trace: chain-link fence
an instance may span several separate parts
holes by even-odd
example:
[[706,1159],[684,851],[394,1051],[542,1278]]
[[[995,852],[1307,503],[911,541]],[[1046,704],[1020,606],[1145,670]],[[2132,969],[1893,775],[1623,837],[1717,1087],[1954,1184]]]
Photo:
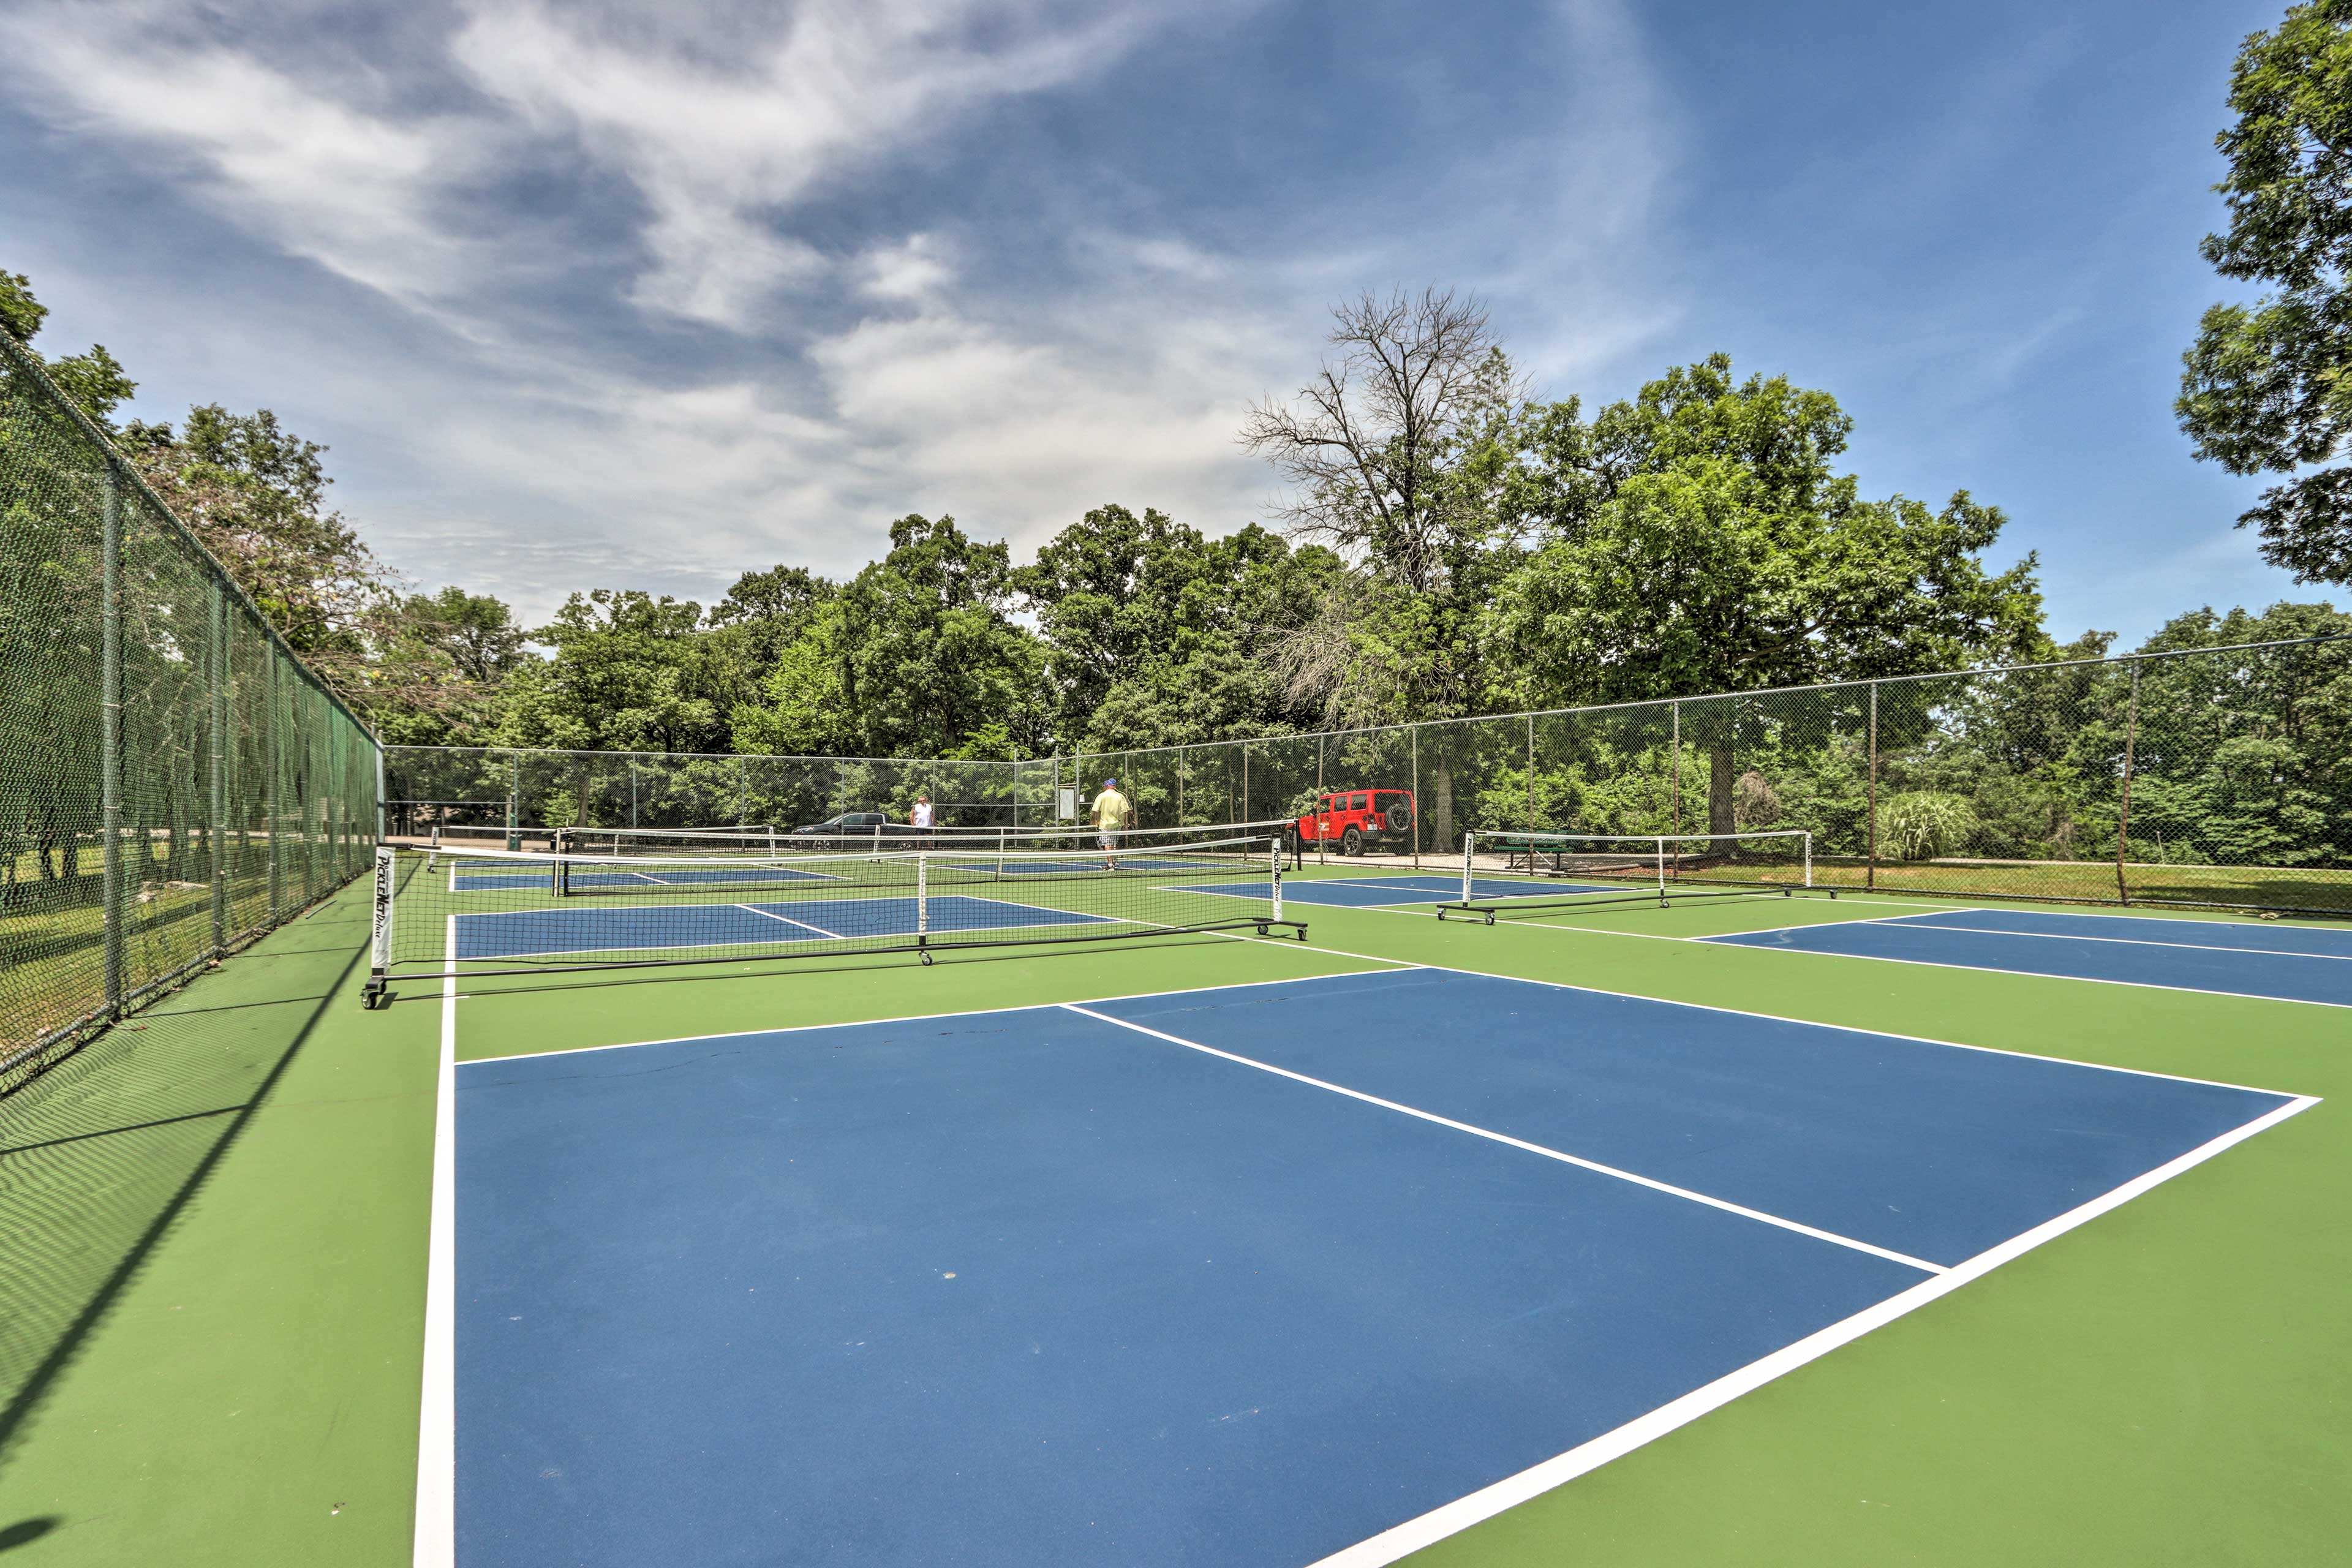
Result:
[[1358,791],[1410,791],[1410,830],[1366,838],[1367,855],[1424,865],[1458,857],[1465,831],[1547,830],[1601,834],[1696,834],[1805,829],[1813,835],[1817,882],[1893,891],[2352,913],[2352,637],[2169,653],[1010,763],[415,748],[387,749],[393,836],[421,840],[441,826],[495,837],[499,828],[793,826],[858,810],[904,816],[919,791],[932,796],[942,826],[1036,826],[1057,818],[1056,785],[1074,787],[1080,807],[1104,778],[1118,777],[1144,826],[1206,826],[1299,816],[1326,796]]
[[94,1030],[298,911],[367,868],[378,830],[375,738],[290,651],[245,595],[20,346],[0,331],[0,1093],[16,1087]]
[[1817,882],[1895,891],[2352,914],[2352,637],[2198,649],[2046,665],[1082,756],[1066,764],[1076,780],[1128,779],[1146,825],[1292,816],[1339,792],[1407,790],[1415,797],[1411,833],[1365,843],[1367,854],[1423,862],[1459,855],[1464,831],[1550,830],[1603,834],[1719,833],[1802,828],[1814,834]]
[[940,826],[1036,826],[1054,820],[1055,763],[562,751],[522,748],[444,748],[392,746],[385,749],[387,834],[397,842],[422,842],[440,833],[478,842],[548,828],[791,827],[815,825],[844,813],[880,811],[902,822],[919,794],[929,796]]

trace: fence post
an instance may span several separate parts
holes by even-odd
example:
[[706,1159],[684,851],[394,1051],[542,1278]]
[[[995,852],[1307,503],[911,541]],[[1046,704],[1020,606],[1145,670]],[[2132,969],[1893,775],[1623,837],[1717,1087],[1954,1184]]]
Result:
[[221,582],[215,578],[209,584],[210,697],[208,727],[210,733],[207,787],[208,831],[211,846],[210,870],[210,911],[215,952],[226,950],[227,939],[226,807],[225,736],[228,709],[228,671],[226,598]]
[[268,656],[266,694],[268,739],[267,752],[268,773],[266,805],[268,821],[269,919],[273,924],[283,907],[283,869],[280,782],[284,737],[280,711],[280,655],[274,645],[267,647]]
[[628,763],[630,787],[629,827],[634,830],[639,826],[638,816],[638,771],[634,753]]
[[1531,713],[1527,720],[1527,807],[1525,826],[1527,831],[1532,833],[1537,828],[1535,804],[1535,743],[1533,717]]
[[102,841],[103,952],[105,1000],[109,1017],[120,1017],[124,1001],[123,868],[121,863],[121,729],[123,691],[121,660],[121,520],[119,477],[110,458],[101,470],[102,500],[101,575],[100,798]]
[[738,828],[749,826],[748,798],[748,763],[745,758],[738,756]]
[[1247,742],[1244,741],[1239,746],[1241,760],[1241,779],[1240,813],[1235,821],[1245,822],[1252,820],[1250,803],[1249,776],[1249,752]]
[[2126,730],[2120,788],[2116,871],[2119,901],[2127,907],[2129,900],[2126,865],[2128,837],[2128,819],[2135,759],[2137,701],[2142,667],[2136,661],[2131,669],[2127,707]]
[[1874,889],[1878,844],[1877,794],[1879,757],[1878,745],[1878,682],[1873,681],[1869,688],[1869,706],[1867,784],[1866,889]]
[[1678,836],[1680,820],[1680,766],[1679,701],[1670,704],[1672,728],[1670,746],[1670,829]]
[[510,851],[519,851],[521,847],[520,826],[520,759],[516,756],[509,756],[509,788],[507,798],[506,832],[506,847]]
[[1415,869],[1420,868],[1422,815],[1419,788],[1418,747],[1419,726],[1415,724],[1411,731],[1412,743],[1412,864]]
[[1322,797],[1327,788],[1325,778],[1325,754],[1326,736],[1318,734],[1318,752],[1317,793],[1318,797],[1316,809],[1318,817],[1318,866],[1328,864],[1324,847],[1325,841],[1321,834]]

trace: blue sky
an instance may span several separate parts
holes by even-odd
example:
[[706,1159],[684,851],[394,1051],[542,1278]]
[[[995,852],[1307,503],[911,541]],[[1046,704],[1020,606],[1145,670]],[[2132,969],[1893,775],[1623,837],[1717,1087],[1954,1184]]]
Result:
[[1835,394],[1857,422],[1848,461],[1870,493],[1973,494],[2012,518],[1993,563],[2039,551],[2055,633],[2097,626],[2136,640],[2182,609],[2324,596],[2263,566],[2234,519],[2260,486],[2193,461],[2168,409],[2199,311],[2228,292],[2195,252],[2221,216],[2213,142],[2237,42],[2277,19],[2280,4],[1653,5],[965,3],[313,5],[16,2],[0,18],[0,268],[28,273],[53,312],[44,349],[106,342],[143,384],[135,413],[173,418],[194,400],[266,406],[331,448],[337,501],[391,564],[422,584],[496,592],[541,617],[572,587],[637,586],[710,600],[742,569],[787,561],[839,574],[878,553],[893,517],[940,511],[1031,548],[1093,504],[1153,505],[1216,532],[1267,514],[1276,479],[1233,441],[1244,406],[1306,380],[1337,298],[1430,282],[1474,290],[1542,394],[1604,402],[1711,350]]

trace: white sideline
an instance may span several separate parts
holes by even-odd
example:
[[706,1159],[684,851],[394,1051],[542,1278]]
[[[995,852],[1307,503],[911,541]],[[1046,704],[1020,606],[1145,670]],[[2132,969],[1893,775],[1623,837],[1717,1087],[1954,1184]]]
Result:
[[[1471,969],[1456,965],[1415,963],[1323,946],[1323,952],[1478,978],[1515,982],[1667,1005],[1963,1050],[2063,1064],[2095,1070],[2207,1086],[2266,1095],[2281,1095],[2289,1091],[2201,1078],[1905,1033],[1781,1014],[1774,1014],[1575,983]],[[1255,942],[1278,940],[1222,931],[1234,940]],[[1677,942],[1698,939],[1644,938]],[[1612,932],[1591,932],[1596,935],[1628,934]]]
[[[1774,953],[1907,964],[1979,973],[1993,973],[2194,994],[2233,997],[2243,1000],[2278,1003],[2290,1005],[2314,1005],[2342,1010],[2352,1009],[2352,1004],[2280,996],[2263,992],[2245,992],[2030,970],[1878,954],[1856,953],[1791,946],[1782,947],[1744,943],[1735,940],[1741,932],[1727,935],[1678,939],[1706,945],[1733,947]],[[1941,931],[1962,928],[1929,928]]]
[[414,1568],[454,1568],[455,1415],[454,1314],[455,1300],[455,1080],[457,915],[446,920],[446,974],[444,978],[436,1096],[413,1557]]
[[1313,1563],[1307,1568],[1381,1568],[1602,1466],[1820,1357],[1959,1288],[2021,1255],[2098,1216],[2319,1101],[2308,1097],[2294,1100],[2102,1195],[1896,1295],[1551,1458]]
[[1855,1250],[1930,1274],[1944,1273],[1946,1267],[1696,1191],[1407,1105],[1216,1047],[1074,1004],[1060,1005],[1066,1010],[1178,1046],[1483,1139],[1818,1240]]

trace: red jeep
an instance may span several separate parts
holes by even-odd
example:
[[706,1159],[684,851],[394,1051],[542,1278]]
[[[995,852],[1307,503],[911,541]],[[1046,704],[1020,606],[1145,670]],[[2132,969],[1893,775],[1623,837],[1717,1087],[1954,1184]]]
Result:
[[1367,841],[1403,840],[1409,847],[1414,822],[1414,797],[1409,790],[1379,789],[1331,793],[1318,797],[1314,810],[1298,817],[1297,831],[1302,844],[1337,842],[1345,856],[1361,855]]

